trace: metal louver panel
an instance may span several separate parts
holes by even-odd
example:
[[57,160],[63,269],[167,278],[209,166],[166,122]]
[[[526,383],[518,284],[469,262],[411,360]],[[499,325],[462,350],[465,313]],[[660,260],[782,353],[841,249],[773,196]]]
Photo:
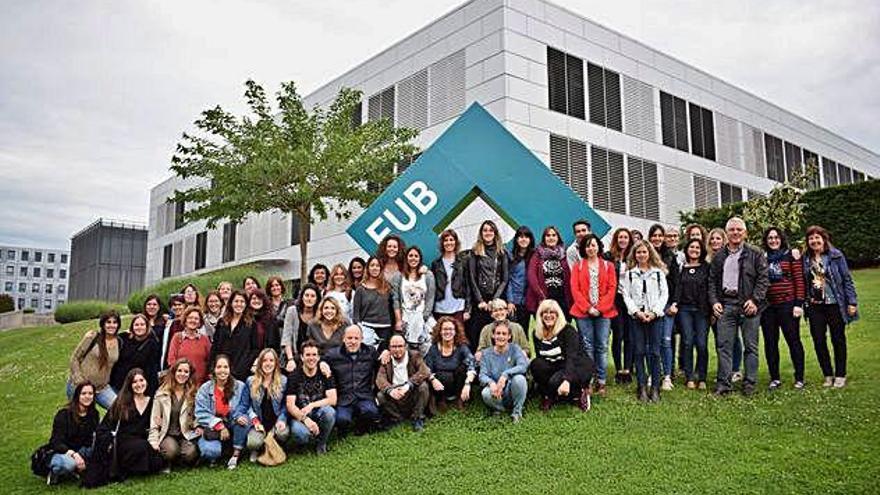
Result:
[[653,92],[651,86],[623,74],[623,99],[625,120],[624,125],[624,132],[630,135],[654,142],[655,138]]
[[766,168],[767,166],[765,160],[763,132],[755,128],[751,128],[752,139],[753,149],[752,147],[753,157],[753,174],[763,177],[766,176]]
[[591,153],[592,189],[592,206],[597,209],[608,211],[610,202],[609,193],[608,154],[607,149],[591,146]]
[[395,88],[392,86],[383,91],[381,95],[382,99],[382,108],[381,117],[389,120],[393,124],[396,122],[394,121],[395,115]]
[[564,183],[569,184],[568,143],[567,139],[563,137],[551,134],[550,137],[550,155],[551,169],[555,175],[561,179]]
[[400,127],[406,127],[419,130],[426,128],[428,123],[428,82],[427,69],[425,69],[400,82],[397,87],[397,125]]
[[717,181],[702,176],[694,175],[694,200],[696,208],[709,208],[719,206],[718,189],[718,185]]
[[569,140],[569,158],[570,180],[570,185],[573,191],[581,197],[585,201],[589,202],[588,176],[587,153],[587,145],[582,142],[574,140]]
[[628,155],[627,159],[629,194],[629,215],[641,218],[645,218],[644,175],[643,172],[643,160]]
[[717,162],[726,166],[738,168],[737,155],[736,151],[737,145],[736,121],[726,116],[716,112],[714,116],[715,118],[715,129],[717,133],[716,151],[717,157]]
[[621,88],[619,74],[604,68],[605,100],[607,127],[622,132]]
[[643,170],[645,189],[645,211],[647,219],[655,220],[659,220],[659,190],[657,164],[653,162],[643,162]]
[[[683,211],[688,211],[694,209],[694,189],[692,175],[688,172],[666,166],[663,169],[663,207],[661,220],[667,223],[677,224],[680,220],[679,213]],[[646,162],[645,166],[650,176],[651,168],[657,167],[650,162]],[[646,202],[656,201],[657,196],[647,195]],[[646,179],[646,189],[650,190],[652,188],[650,181]]]
[[624,170],[624,159],[623,154],[612,151],[608,151],[609,193],[610,202],[608,211],[626,215],[625,173]]
[[382,117],[382,96],[381,92],[371,96],[368,101],[368,120],[369,122],[380,120]]
[[363,102],[359,101],[352,110],[351,123],[353,128],[359,127],[362,123],[362,118]]
[[598,125],[605,126],[607,122],[605,104],[603,69],[599,66],[588,62],[587,67],[589,99],[589,112],[590,122]]
[[554,111],[563,113],[567,113],[567,101],[565,61],[565,53],[547,46],[547,64],[549,108]]
[[463,49],[433,64],[429,68],[430,92],[430,121],[432,125],[449,119],[456,116],[464,110],[465,100],[465,53]]
[[580,58],[570,55],[566,55],[567,100],[568,106],[567,111],[568,115],[581,119],[585,119],[585,103],[583,69],[583,62]]

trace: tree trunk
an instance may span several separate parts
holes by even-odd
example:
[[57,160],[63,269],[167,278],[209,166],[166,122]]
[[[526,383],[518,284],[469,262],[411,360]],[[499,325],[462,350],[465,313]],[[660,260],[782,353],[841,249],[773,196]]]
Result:
[[309,263],[308,262],[308,250],[310,222],[310,209],[307,207],[304,214],[300,212],[294,213],[298,219],[300,257],[301,261],[300,280],[300,286],[304,285],[307,281]]

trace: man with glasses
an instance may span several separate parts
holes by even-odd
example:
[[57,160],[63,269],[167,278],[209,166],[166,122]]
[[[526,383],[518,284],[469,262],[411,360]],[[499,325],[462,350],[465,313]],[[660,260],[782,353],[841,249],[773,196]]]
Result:
[[431,373],[418,351],[407,351],[407,345],[402,335],[396,334],[389,341],[389,348],[390,358],[387,363],[382,364],[376,377],[376,386],[378,390],[377,400],[387,418],[393,423],[397,423],[407,418],[411,419],[414,432],[419,432],[424,429],[425,411],[430,395],[428,383]]

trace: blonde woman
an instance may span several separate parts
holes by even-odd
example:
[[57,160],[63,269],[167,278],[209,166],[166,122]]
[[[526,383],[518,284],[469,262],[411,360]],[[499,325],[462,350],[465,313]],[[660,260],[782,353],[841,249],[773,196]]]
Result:
[[[246,443],[251,462],[255,462],[260,450],[262,450],[267,434],[272,431],[278,443],[283,445],[289,437],[285,396],[287,377],[282,373],[277,354],[274,349],[268,348],[261,351],[258,357],[255,374],[247,379],[235,416],[235,422],[239,425],[245,427],[249,426]],[[241,450],[236,450],[233,455],[236,459]]]
[[198,436],[194,416],[195,395],[198,387],[194,380],[192,364],[184,357],[174,362],[165,375],[153,401],[148,440],[152,448],[160,453],[166,462],[165,472],[170,472],[171,464],[177,462],[191,466],[198,458],[198,450],[194,441]]
[[326,353],[330,348],[338,346],[342,344],[342,337],[347,324],[341,308],[337,300],[331,296],[325,296],[318,306],[318,316],[309,324],[306,339],[311,339],[316,342],[322,355]]
[[539,304],[536,313],[536,325],[533,337],[535,356],[529,366],[537,389],[542,397],[541,410],[547,412],[556,401],[576,401],[582,411],[588,411],[591,405],[589,384],[591,380],[592,360],[584,353],[578,333],[566,320],[563,311],[556,300],[546,299]]
[[486,220],[481,224],[477,240],[474,245],[468,261],[468,276],[469,290],[472,306],[471,317],[467,323],[466,332],[472,351],[476,351],[476,346],[482,328],[493,320],[489,310],[489,302],[504,297],[509,278],[509,258],[496,224],[490,220]]

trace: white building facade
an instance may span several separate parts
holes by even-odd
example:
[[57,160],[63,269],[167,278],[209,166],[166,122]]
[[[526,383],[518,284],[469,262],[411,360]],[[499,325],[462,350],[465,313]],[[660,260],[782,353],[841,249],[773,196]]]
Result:
[[37,313],[51,313],[68,299],[69,261],[69,251],[56,249],[10,246],[0,246],[0,293],[7,294],[13,299],[17,310],[33,309]]
[[[480,103],[613,226],[627,226],[644,230],[652,223],[678,224],[680,211],[738,201],[766,192],[813,160],[820,167],[819,187],[850,183],[880,176],[880,155],[717,78],[570,11],[541,0],[472,0],[323,86],[304,98],[307,106],[329,104],[342,86],[363,91],[362,120],[389,118],[397,125],[420,129],[416,144],[425,149],[473,102]],[[244,222],[207,230],[203,222],[183,225],[178,220],[185,206],[167,202],[176,190],[192,185],[172,177],[151,190],[146,278],[147,284],[166,278],[255,261],[273,262],[291,279],[299,276],[299,240],[290,216],[277,212],[252,216]],[[349,223],[328,220],[311,226],[309,263],[334,264],[364,253],[345,232]],[[469,244],[475,235],[475,223],[499,216],[481,201],[466,209],[454,223]]]

